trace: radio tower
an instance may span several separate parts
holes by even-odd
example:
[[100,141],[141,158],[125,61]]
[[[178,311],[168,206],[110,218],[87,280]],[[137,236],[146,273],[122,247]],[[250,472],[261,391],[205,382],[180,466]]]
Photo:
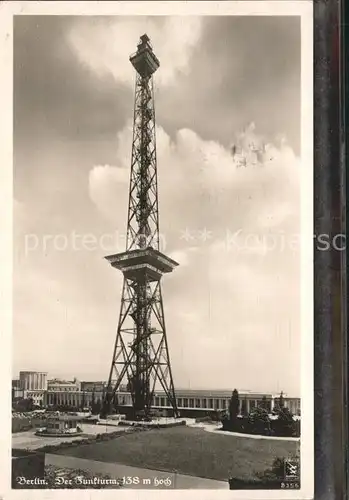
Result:
[[159,251],[159,228],[154,100],[152,76],[159,67],[159,62],[152,49],[148,36],[144,34],[140,39],[136,53],[129,58],[136,71],[133,137],[127,227],[126,252],[105,257],[113,267],[122,271],[124,279],[118,328],[107,387],[100,416],[105,417],[117,400],[117,392],[121,384],[126,384],[132,396],[133,409],[131,418],[148,417],[152,404],[154,389],[162,387],[173,410],[174,417],[178,415],[166,333],[160,280],[163,274],[171,271],[179,264]]

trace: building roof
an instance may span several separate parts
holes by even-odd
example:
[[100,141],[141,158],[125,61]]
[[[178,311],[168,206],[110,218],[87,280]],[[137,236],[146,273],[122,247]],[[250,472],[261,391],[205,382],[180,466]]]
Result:
[[[221,398],[231,398],[233,390],[229,389],[218,390],[214,389],[187,389],[180,388],[175,389],[176,397],[194,397]],[[238,390],[239,395],[240,399],[247,398],[262,399],[264,396],[268,398],[278,398],[280,395],[280,393],[267,393],[255,391],[245,390]],[[300,399],[300,396],[291,396],[283,393],[284,400],[293,399]],[[154,393],[155,396],[165,396],[165,392],[162,390],[155,390]],[[117,394],[129,394],[129,391],[119,390]],[[70,394],[78,393],[82,393],[87,391],[76,390]],[[48,389],[48,393],[53,393],[57,394],[61,391],[51,391]],[[103,394],[104,391],[102,390],[96,390],[95,393]],[[63,390],[61,392],[65,394]],[[43,391],[39,390],[41,392]]]
[[19,373],[19,375],[24,374],[38,374],[45,375],[49,374],[47,372],[35,371],[22,371],[22,369]]
[[[177,397],[189,396],[196,397],[196,396],[201,397],[222,397],[231,398],[233,390],[226,390],[204,389],[174,389]],[[272,397],[272,393],[263,393],[248,391],[238,391],[240,397],[248,396],[249,397],[255,396],[257,398],[261,398],[264,396],[268,397]],[[164,391],[158,390],[160,391],[154,391],[155,395],[159,394],[160,395],[164,394]]]

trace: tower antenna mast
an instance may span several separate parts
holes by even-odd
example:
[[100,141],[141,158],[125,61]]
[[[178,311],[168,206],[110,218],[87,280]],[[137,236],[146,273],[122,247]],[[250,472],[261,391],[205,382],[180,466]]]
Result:
[[163,274],[170,272],[179,264],[159,251],[159,221],[154,101],[153,75],[160,65],[159,61],[154,53],[148,36],[145,34],[140,37],[136,53],[129,58],[136,72],[133,135],[127,226],[126,252],[105,257],[114,268],[121,270],[124,277],[119,319],[108,382],[100,416],[105,417],[111,410],[111,406],[121,385],[126,383],[132,397],[132,409],[130,418],[149,417],[156,389],[162,388],[173,411],[174,416],[178,416],[165,324],[164,311],[160,281]]

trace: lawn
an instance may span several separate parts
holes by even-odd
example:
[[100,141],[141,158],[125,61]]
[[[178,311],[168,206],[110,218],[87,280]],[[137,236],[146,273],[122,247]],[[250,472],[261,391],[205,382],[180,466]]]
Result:
[[299,446],[298,442],[280,441],[263,439],[259,440],[245,437],[228,436],[211,433],[198,428],[182,427],[146,431],[123,436],[109,441],[76,446],[53,453],[105,462],[122,464],[150,469],[172,471],[195,476],[220,480],[226,480],[230,477],[245,479],[253,478],[256,472],[269,468],[276,457],[286,457],[296,452]]

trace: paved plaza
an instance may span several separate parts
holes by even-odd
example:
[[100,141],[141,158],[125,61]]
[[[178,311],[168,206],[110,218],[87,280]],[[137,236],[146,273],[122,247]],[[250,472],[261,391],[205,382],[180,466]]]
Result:
[[54,437],[44,436],[35,436],[35,429],[27,431],[12,434],[12,448],[19,449],[25,449],[34,450],[49,445],[58,445],[63,442],[69,442],[82,439],[86,437],[94,436],[98,434],[120,431],[120,433],[126,432],[122,427],[116,428],[115,426],[111,426],[90,424],[83,424],[82,427],[83,431],[83,435],[75,436]]

